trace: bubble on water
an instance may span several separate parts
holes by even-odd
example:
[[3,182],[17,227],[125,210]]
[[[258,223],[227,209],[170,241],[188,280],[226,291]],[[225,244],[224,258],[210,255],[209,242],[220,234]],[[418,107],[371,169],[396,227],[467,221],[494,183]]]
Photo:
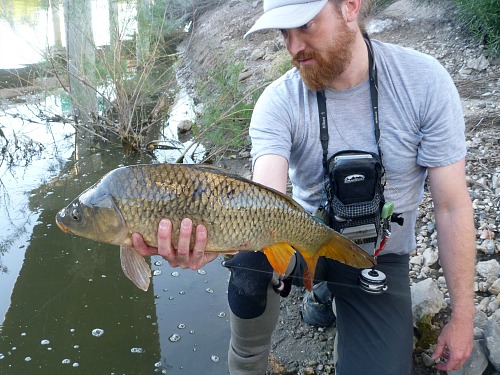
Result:
[[75,362],[76,363],[73,363],[72,367],[77,368],[75,367],[79,367],[79,363]]
[[41,345],[46,345],[50,344],[50,341],[45,339],[41,341]]
[[153,272],[153,276],[158,276],[162,274],[162,271],[160,270],[154,270]]
[[99,337],[103,335],[104,334],[104,330],[99,328],[95,328],[97,329],[92,330],[92,335],[96,337]]
[[182,329],[186,328],[186,325],[183,323],[179,323],[177,327],[180,329]]
[[71,360],[66,358],[67,359],[63,359],[62,362],[62,364],[70,364],[71,362]]
[[131,351],[131,353],[141,354],[144,353],[144,349],[142,348],[132,348]]
[[201,275],[205,275],[208,273],[204,270],[202,269],[198,269],[200,270],[197,270],[197,273]]
[[179,291],[180,296],[181,295],[185,295],[187,293],[184,291]]
[[208,293],[213,294],[214,292],[211,288],[207,288],[206,291]]
[[175,277],[179,277],[180,275],[181,274],[177,271],[173,271],[171,274],[171,276]]
[[155,261],[154,264],[156,266],[161,266],[162,264],[162,262],[160,261]]
[[218,315],[219,318],[225,318],[227,316],[226,312],[219,312]]
[[28,356],[29,357],[25,357],[25,361],[28,362],[32,360],[32,358]]
[[217,363],[218,361],[219,363],[219,357],[215,355],[212,355],[211,358],[212,361]]
[[181,338],[182,337],[178,334],[175,333],[173,334],[169,337],[169,341],[174,342],[176,342],[180,340]]
[[194,334],[195,332],[195,330],[190,330],[189,332],[190,334]]

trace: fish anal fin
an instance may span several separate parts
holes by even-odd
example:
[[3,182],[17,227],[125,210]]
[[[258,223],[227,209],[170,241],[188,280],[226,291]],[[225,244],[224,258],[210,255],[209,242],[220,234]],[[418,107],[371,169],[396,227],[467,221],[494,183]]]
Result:
[[376,260],[350,240],[332,230],[334,234],[330,241],[324,244],[319,251],[319,256],[324,256],[331,259],[337,260],[348,265],[359,268],[370,268],[376,264]]
[[312,278],[310,271],[309,273],[309,268],[306,268],[304,272],[303,279],[304,286],[305,286],[307,290],[311,291],[313,286],[313,276]]
[[304,277],[303,281],[304,285],[308,290],[312,290],[315,272],[317,264],[319,257],[318,253],[311,255],[311,253],[303,249],[297,248],[297,249],[301,254],[307,266],[303,276]]
[[291,258],[295,253],[295,251],[292,246],[284,242],[280,242],[264,248],[263,251],[274,270],[278,273],[284,275],[286,271]]
[[121,265],[124,273],[136,286],[142,290],[147,291],[149,287],[150,283],[151,271],[150,267],[145,260],[133,247],[121,245],[120,250],[120,255]]

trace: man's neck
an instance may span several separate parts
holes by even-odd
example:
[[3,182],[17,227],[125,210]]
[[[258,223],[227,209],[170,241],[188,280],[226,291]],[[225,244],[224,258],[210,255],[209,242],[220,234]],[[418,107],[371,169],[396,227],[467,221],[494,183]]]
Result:
[[344,72],[329,85],[330,88],[338,90],[348,89],[356,86],[365,81],[368,77],[369,64],[368,61],[368,51],[363,37],[361,33],[358,33],[355,40],[351,62]]

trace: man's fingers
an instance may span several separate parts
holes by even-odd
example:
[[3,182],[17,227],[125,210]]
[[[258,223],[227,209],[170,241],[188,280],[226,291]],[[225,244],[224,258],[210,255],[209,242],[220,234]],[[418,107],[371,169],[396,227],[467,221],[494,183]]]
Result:
[[132,233],[132,242],[134,247],[139,253],[141,255],[145,257],[147,256],[151,256],[156,254],[156,250],[145,243],[142,236],[138,233]]
[[191,265],[190,263],[190,268],[197,269],[204,265],[204,261],[205,249],[207,241],[207,228],[203,225],[198,225],[196,228],[195,237],[195,241],[193,249],[192,258]]
[[177,260],[179,265],[183,268],[189,268],[190,245],[192,233],[192,221],[186,218],[182,220],[180,228],[179,239],[177,247]]

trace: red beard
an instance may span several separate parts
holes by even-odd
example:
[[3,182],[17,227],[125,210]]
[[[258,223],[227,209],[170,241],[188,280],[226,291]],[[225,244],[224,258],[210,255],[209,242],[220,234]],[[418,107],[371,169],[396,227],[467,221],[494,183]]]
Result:
[[[327,87],[338,77],[344,72],[351,61],[352,57],[352,50],[356,35],[356,31],[349,29],[345,23],[343,28],[336,36],[330,40],[330,44],[323,53],[314,51],[300,51],[292,58],[292,63],[299,71],[302,79],[308,88],[313,91],[319,91]],[[302,66],[298,61],[304,59],[313,58],[316,63]]]

